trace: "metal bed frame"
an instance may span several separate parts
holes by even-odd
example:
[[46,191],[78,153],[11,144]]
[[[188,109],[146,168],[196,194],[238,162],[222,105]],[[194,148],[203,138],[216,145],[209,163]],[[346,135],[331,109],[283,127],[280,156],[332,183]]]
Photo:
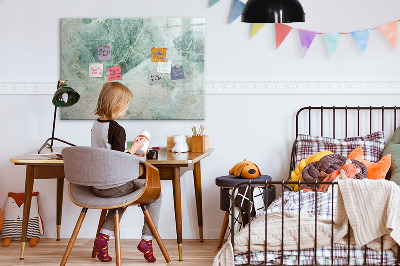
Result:
[[[332,137],[336,138],[336,112],[344,112],[344,121],[341,121],[344,126],[345,132],[345,137],[348,137],[349,113],[356,112],[357,118],[357,136],[360,136],[360,113],[369,112],[369,132],[372,133],[373,115],[377,112],[381,111],[381,130],[384,131],[385,127],[385,115],[386,111],[393,112],[393,132],[396,128],[397,112],[400,108],[396,107],[371,107],[373,106],[365,107],[347,107],[338,107],[334,106],[330,107],[302,107],[296,114],[296,139],[299,134],[299,126],[300,114],[304,111],[308,111],[308,134],[311,135],[312,128],[311,121],[313,109],[319,111],[320,119],[320,136],[324,136],[324,111],[329,109],[332,116]],[[313,182],[295,181],[253,181],[251,180],[243,182],[235,186],[231,195],[235,195],[236,190],[240,187],[247,186],[263,188],[265,192],[266,198],[268,198],[268,187],[272,185],[281,186],[282,194],[287,190],[291,190],[289,185],[294,184],[299,185],[303,184],[310,185],[315,185],[314,191],[317,192],[318,186],[326,184],[332,185],[332,189],[338,184],[336,181],[328,182],[323,182],[317,181]],[[258,265],[272,265],[267,263],[267,234],[268,230],[267,207],[267,201],[265,201],[265,238],[264,261]],[[234,200],[232,196],[231,205],[231,224],[230,241],[234,249],[234,219],[235,215]],[[334,261],[333,238],[333,230],[334,218],[333,214],[334,208],[334,193],[332,193],[332,217],[331,226],[332,230],[331,245],[331,260],[333,265]],[[306,265],[318,265],[316,252],[317,244],[317,215],[315,215],[315,231],[313,264]],[[249,231],[249,241],[247,247],[247,265],[251,265],[251,251],[250,247],[251,239],[251,220],[250,218],[248,223]],[[284,237],[284,219],[282,215],[282,233],[280,255],[280,265],[283,265]],[[289,177],[291,171],[296,168],[295,161],[296,156],[295,152],[296,140],[293,145],[291,156]],[[347,265],[350,265],[350,226],[349,224],[347,238]],[[297,265],[305,265],[300,263],[300,256],[301,252],[300,245],[301,239],[299,230],[298,236]],[[381,238],[381,248],[380,265],[384,265],[383,256],[383,235]],[[395,265],[400,265],[400,246],[397,245],[398,251]],[[363,246],[364,252],[364,261],[363,265],[367,265],[367,261],[366,246]],[[318,203],[317,193],[315,193],[315,213],[317,213],[317,201]],[[298,212],[299,216],[298,225],[300,228],[300,203]],[[284,212],[284,197],[282,197],[282,212]],[[301,202],[301,193],[299,189],[299,202]],[[250,188],[250,199],[253,192]]]

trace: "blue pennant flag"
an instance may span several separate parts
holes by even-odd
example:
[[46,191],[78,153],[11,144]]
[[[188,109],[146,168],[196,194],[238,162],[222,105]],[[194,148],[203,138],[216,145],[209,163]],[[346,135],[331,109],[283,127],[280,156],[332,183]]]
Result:
[[241,16],[243,10],[245,5],[244,3],[238,0],[233,0],[233,4],[230,18],[229,23],[231,23],[235,20],[240,16]]
[[326,33],[324,34],[323,35],[324,39],[329,53],[331,57],[332,58],[337,48],[341,34],[339,33]]
[[352,35],[357,44],[361,51],[363,55],[365,54],[367,47],[370,33],[370,29],[365,29],[367,30],[357,31],[351,32]]
[[221,0],[210,0],[209,8],[210,7],[211,7],[215,4]]

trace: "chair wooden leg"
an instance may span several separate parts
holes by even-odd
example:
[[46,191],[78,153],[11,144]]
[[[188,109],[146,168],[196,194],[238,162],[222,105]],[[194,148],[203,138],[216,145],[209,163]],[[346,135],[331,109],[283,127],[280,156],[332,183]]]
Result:
[[[105,221],[105,218],[107,213],[107,209],[103,209],[100,216],[98,227],[96,235],[96,236],[95,240],[97,238],[103,225]],[[94,245],[93,244],[92,257],[92,258],[96,258],[97,252],[97,251]]]
[[223,242],[226,231],[228,225],[229,219],[229,211],[226,211],[225,214],[223,222],[221,229],[219,240],[217,246],[219,249],[222,245],[222,241]]
[[61,262],[60,265],[63,266],[65,265],[71,252],[73,246],[78,234],[84,219],[87,212],[87,208],[82,208],[82,210],[77,222],[74,230],[71,237],[65,252]]
[[116,261],[116,265],[119,266],[121,265],[121,254],[120,239],[120,235],[119,218],[119,214],[118,209],[115,209],[114,220],[114,225],[115,243]]
[[170,263],[171,261],[171,260],[167,251],[164,245],[156,227],[152,219],[150,214],[145,205],[140,205],[140,207],[141,207],[145,217],[145,219],[151,230],[153,235],[155,238],[164,257],[167,263]]

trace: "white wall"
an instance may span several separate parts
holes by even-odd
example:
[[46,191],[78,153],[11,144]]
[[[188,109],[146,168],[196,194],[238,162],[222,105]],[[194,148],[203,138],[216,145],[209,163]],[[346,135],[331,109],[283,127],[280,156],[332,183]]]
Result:
[[[301,59],[301,54],[297,31],[291,32],[278,51],[274,51],[275,41],[273,25],[267,25],[250,41],[251,26],[237,21],[231,25],[227,24],[231,0],[222,0],[209,10],[207,0],[179,0],[115,1],[115,6],[110,6],[110,1],[100,0],[96,1],[0,0],[0,60],[0,82],[56,82],[59,78],[60,17],[206,17],[206,73],[207,81],[376,81],[399,81],[399,53],[392,50],[379,31],[372,31],[367,53],[363,58],[351,36],[343,36],[334,59],[330,60],[321,36],[317,37],[305,59]],[[314,105],[398,105],[399,95],[337,95],[285,94],[237,95],[224,95],[206,94],[205,121],[211,144],[216,151],[202,162],[203,204],[205,238],[218,238],[223,215],[219,208],[219,192],[214,182],[215,177],[226,174],[235,163],[247,157],[259,165],[263,174],[270,174],[276,181],[284,178],[288,170],[290,147],[294,137],[294,113],[303,106]],[[24,190],[25,168],[8,163],[9,158],[37,149],[51,133],[52,114],[51,95],[0,95],[0,207],[4,207],[8,191],[20,192]],[[292,26],[321,32],[357,30],[375,26],[398,19],[399,2],[386,0],[378,2],[370,0],[338,1],[332,2],[309,0],[302,0],[307,22]],[[200,121],[121,121],[131,139],[144,127],[153,133],[153,146],[165,146],[167,136],[178,133],[189,134],[191,125]],[[40,209],[46,228],[46,237],[55,237],[56,180],[37,180],[33,189],[40,192]],[[197,221],[192,176],[187,172],[182,178],[183,237],[188,238],[197,238]],[[90,145],[91,121],[65,121],[57,121],[56,136],[79,145]],[[171,182],[163,180],[162,187],[164,198],[159,229],[163,238],[175,238],[175,226]],[[139,208],[130,208],[121,223],[123,238],[139,238],[142,220]],[[71,203],[65,190],[61,237],[70,237],[80,209]],[[79,237],[93,237],[97,223],[99,212],[90,210]]]

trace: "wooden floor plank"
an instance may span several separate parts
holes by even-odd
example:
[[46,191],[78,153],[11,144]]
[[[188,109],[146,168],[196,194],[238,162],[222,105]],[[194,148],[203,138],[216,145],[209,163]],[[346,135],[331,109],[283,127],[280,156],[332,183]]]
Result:
[[[36,247],[26,247],[24,260],[19,260],[20,250],[20,242],[16,241],[12,241],[9,247],[4,247],[0,246],[0,256],[1,260],[0,265],[4,266],[19,265],[59,265],[68,243],[69,239],[62,239],[59,242],[54,239],[40,239]],[[190,266],[197,265],[212,265],[213,259],[219,250],[216,246],[218,240],[204,240],[204,242],[199,242],[199,240],[189,240],[185,239],[183,242],[183,261],[178,261],[178,252],[176,240],[163,240],[172,261],[170,264],[166,263],[158,246],[157,243],[153,243],[154,253],[157,260],[154,264],[160,265],[186,265]],[[67,265],[75,265],[79,266],[88,265],[114,265],[115,254],[114,253],[114,241],[110,239],[110,246],[109,248],[110,254],[113,258],[113,263],[103,263],[96,259],[91,258],[93,240],[89,239],[77,239],[70,255]],[[143,254],[136,249],[136,247],[140,240],[133,240],[121,239],[122,255],[122,265],[149,266],[150,264],[143,258]]]

